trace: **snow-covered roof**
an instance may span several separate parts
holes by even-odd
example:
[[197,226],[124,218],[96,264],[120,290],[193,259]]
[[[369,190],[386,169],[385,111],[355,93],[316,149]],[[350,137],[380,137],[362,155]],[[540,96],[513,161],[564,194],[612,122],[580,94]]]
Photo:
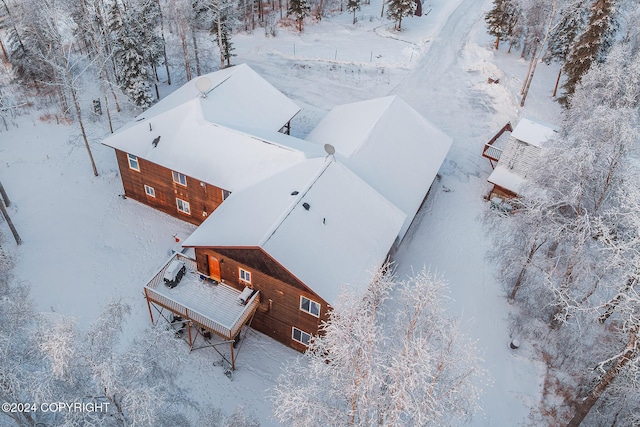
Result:
[[452,142],[449,137],[424,118],[398,96],[391,96],[372,100],[342,105],[332,109],[329,113],[308,136],[306,140],[321,144],[332,144],[336,150],[336,158],[342,162],[390,201],[403,211],[406,216],[405,221],[399,235],[403,237],[411,223],[447,154]]
[[[262,131],[263,136],[259,137],[210,122],[204,118],[202,108],[203,98],[196,97],[156,116],[152,119],[144,121],[123,131],[114,134],[105,140],[102,144],[124,151],[183,174],[230,191],[235,191],[283,170],[296,163],[304,160],[309,155],[315,155],[320,152],[317,147],[306,141],[284,135],[274,131]],[[157,137],[161,137],[156,146],[152,143]]]
[[[256,128],[278,131],[294,116],[300,111],[300,107],[269,83],[245,63],[194,78],[139,115],[134,122],[142,120],[148,120],[187,102],[197,97],[201,99],[200,107],[205,120],[232,128],[250,125]],[[207,92],[206,98],[202,98],[196,82],[204,78],[210,80],[210,88]],[[179,121],[179,116],[174,118]]]
[[488,180],[491,183],[501,187],[514,193],[519,194],[523,184],[526,180],[524,177],[516,173],[512,170],[508,169],[502,165],[498,164],[489,177]]
[[[105,145],[131,154],[194,178],[230,191],[235,191],[280,171],[310,156],[322,154],[317,147],[303,140],[285,136],[277,132],[301,109],[246,65],[239,65],[202,76],[209,80],[211,86],[206,97],[202,97],[196,85],[199,78],[193,79],[141,114],[134,120],[103,141]],[[239,130],[246,127],[261,129],[261,136]],[[157,145],[151,143],[158,138]]]
[[489,182],[504,188],[517,194],[521,191],[522,185],[526,180],[528,175],[536,168],[539,163],[541,147],[547,141],[552,138],[556,131],[552,126],[539,123],[529,119],[521,119],[517,126],[513,131],[500,157],[498,164],[488,179]]
[[526,118],[522,118],[511,134],[511,137],[535,146],[541,147],[548,140],[552,138],[556,130],[553,126],[537,122]]
[[242,191],[235,192],[185,241],[184,246],[206,247],[237,246],[260,247],[285,268],[329,303],[334,304],[344,284],[366,286],[371,278],[367,272],[378,268],[384,261],[405,220],[405,215],[390,202],[345,166],[329,157],[307,160]]

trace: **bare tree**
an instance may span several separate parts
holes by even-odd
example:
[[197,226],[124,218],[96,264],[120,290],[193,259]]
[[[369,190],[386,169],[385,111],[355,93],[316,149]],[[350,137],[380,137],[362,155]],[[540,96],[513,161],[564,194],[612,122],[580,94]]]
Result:
[[[329,321],[323,325],[321,335],[312,339],[305,355],[286,368],[275,388],[275,415],[281,422],[296,426],[316,425],[335,426],[355,425],[359,426],[382,425],[439,425],[452,423],[471,416],[478,408],[477,404],[480,393],[479,377],[482,373],[475,348],[459,331],[457,323],[445,316],[442,301],[445,284],[440,280],[424,271],[401,283],[382,271],[375,275],[369,288],[365,294],[346,293],[331,313]],[[400,306],[395,306],[388,296],[394,291],[398,293]],[[299,381],[300,371],[305,371],[305,381]]]

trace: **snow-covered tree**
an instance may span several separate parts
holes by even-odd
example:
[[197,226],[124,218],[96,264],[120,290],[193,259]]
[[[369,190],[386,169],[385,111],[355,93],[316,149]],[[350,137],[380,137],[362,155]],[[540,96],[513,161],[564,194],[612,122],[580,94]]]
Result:
[[353,20],[352,22],[354,25],[357,21],[356,16],[356,12],[360,10],[361,8],[361,4],[360,0],[348,0],[346,6],[347,10],[353,14]]
[[[319,337],[313,338],[306,353],[285,369],[275,388],[275,415],[280,421],[293,426],[322,425],[326,426],[417,425],[439,425],[455,423],[472,415],[477,408],[482,372],[474,345],[460,333],[457,322],[448,318],[444,312],[443,293],[445,286],[442,280],[423,271],[405,282],[399,283],[389,273],[377,272],[366,294],[346,293],[332,312]],[[392,292],[399,294],[393,301],[389,298]],[[300,372],[304,372],[304,381],[300,381]]]
[[394,29],[400,32],[401,28],[403,17],[413,16],[415,9],[415,0],[386,0],[387,6],[387,17],[394,21]]
[[310,7],[307,0],[289,0],[288,4],[287,15],[293,18],[296,22],[298,31],[302,32],[303,28],[304,20],[309,15]]
[[[573,46],[577,37],[581,32],[585,23],[588,2],[585,0],[569,0],[562,3],[559,12],[559,17],[558,21],[550,33],[546,52],[544,58],[546,64],[555,61],[564,65],[568,57],[571,46]],[[562,71],[562,67],[559,71],[553,94],[555,98]]]
[[485,21],[487,25],[489,34],[496,37],[495,44],[495,49],[499,49],[499,44],[501,40],[508,40],[514,33],[514,29],[520,15],[518,8],[520,4],[515,0],[494,0],[493,7],[485,16]]
[[591,6],[589,20],[584,30],[573,45],[563,69],[567,77],[567,80],[564,85],[565,93],[560,100],[563,104],[568,104],[570,96],[574,93],[577,84],[594,62],[603,60],[606,55],[612,36],[616,28],[614,18],[616,0],[595,0]]
[[150,75],[143,49],[142,37],[132,19],[123,14],[118,2],[114,2],[108,12],[108,27],[113,39],[113,55],[116,66],[117,77],[120,87],[125,94],[135,105],[145,108],[151,105],[152,99],[150,92]]
[[236,0],[196,0],[193,5],[196,15],[201,22],[204,28],[207,28],[214,37],[219,49],[221,69],[231,65],[231,57],[236,55],[232,53],[234,49],[231,39],[232,32],[238,24],[238,12]]

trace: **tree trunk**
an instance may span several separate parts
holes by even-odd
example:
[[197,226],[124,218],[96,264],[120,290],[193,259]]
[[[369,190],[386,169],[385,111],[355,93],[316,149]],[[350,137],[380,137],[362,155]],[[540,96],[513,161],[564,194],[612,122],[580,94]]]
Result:
[[8,224],[11,231],[17,244],[19,245],[23,242],[22,241],[14,225],[5,208],[3,203],[0,203],[0,210],[7,223]]
[[195,31],[194,29],[191,30],[192,38],[192,42],[194,49],[194,56],[196,68],[196,72],[197,76],[201,76],[201,71],[199,58],[197,41]]
[[4,60],[2,61],[7,62],[8,60],[8,54],[5,47],[4,42],[3,44],[1,37],[0,39],[0,48],[2,51]]
[[186,35],[183,28],[179,29],[179,33],[180,32],[179,36],[181,41],[181,45],[183,54],[183,58],[185,70],[187,81],[190,81],[192,78],[188,54],[188,48],[186,39]]
[[7,206],[5,207],[10,207],[10,203],[11,204],[7,194],[1,182],[0,183],[0,195],[1,195],[5,205]]
[[[76,112],[77,119],[80,126],[85,146],[87,150],[90,160],[94,175],[94,176],[98,176],[97,168],[89,145],[88,140],[84,126],[81,111],[77,97],[76,91],[75,87],[71,86],[70,89]],[[72,82],[70,76],[68,76],[68,81]]]
[[224,69],[225,67],[224,49],[223,48],[221,16],[220,4],[220,0],[218,0],[217,5],[218,3],[218,14],[216,22],[217,26],[217,33],[218,45],[220,53],[220,69]]
[[625,365],[637,356],[638,350],[637,336],[638,326],[635,326],[630,332],[628,343],[623,353],[617,357],[613,365],[602,377],[599,382],[580,403],[576,404],[575,414],[566,426],[569,427],[579,427],[594,405],[609,386],[616,378]]
[[560,77],[561,79],[562,68],[560,68],[554,88],[552,96],[554,98],[556,97],[557,91],[559,85]]
[[527,259],[521,270],[521,271],[513,287],[508,299],[511,302],[513,302],[520,287],[524,278],[525,273],[533,258],[533,257],[537,251],[542,245],[544,241],[538,244],[537,239],[535,239],[528,254]]
[[[556,0],[553,5],[552,13],[549,19],[547,30],[543,39],[541,43],[537,55],[534,50],[535,61],[526,85],[520,105],[522,107],[524,106],[533,77],[535,73],[536,67],[545,45],[548,39],[553,27],[553,23],[557,12],[558,6],[558,0]],[[536,48],[538,47],[536,44]]]
[[631,289],[637,282],[638,278],[636,277],[630,277],[627,281],[625,286],[618,294],[618,295],[606,304],[607,308],[604,314],[601,315],[598,319],[599,323],[603,323],[611,316],[622,299],[623,295]]
[[157,0],[157,4],[159,12],[160,17],[161,31],[161,37],[162,41],[163,51],[165,66],[167,77],[167,84],[171,86],[171,78],[168,64],[168,60],[166,46],[165,36],[164,34],[163,15],[161,7],[159,0]]
[[496,40],[494,44],[495,50],[499,50],[500,36],[496,36]]

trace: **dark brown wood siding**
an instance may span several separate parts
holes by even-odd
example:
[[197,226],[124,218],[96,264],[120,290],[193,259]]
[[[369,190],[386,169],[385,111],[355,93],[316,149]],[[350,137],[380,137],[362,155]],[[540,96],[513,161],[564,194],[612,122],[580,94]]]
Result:
[[[124,189],[124,195],[175,217],[197,225],[201,224],[223,201],[222,189],[208,183],[201,184],[200,180],[187,176],[187,187],[173,181],[172,170],[148,161],[138,157],[140,172],[129,168],[128,154],[116,149],[116,154]],[[179,198],[189,203],[191,215],[178,211],[176,198]],[[148,196],[145,191],[145,185],[153,188],[155,192],[155,197]],[[203,215],[204,211],[208,215]]]
[[[317,335],[320,322],[327,319],[327,313],[330,308],[326,302],[274,260],[260,248],[195,248],[196,258],[199,272],[208,275],[208,254],[220,260],[221,278],[223,282],[240,290],[244,289],[245,285],[260,291],[260,306],[252,322],[251,327],[299,351],[306,351],[306,346],[300,344],[292,339],[292,326],[313,335]],[[320,317],[316,317],[300,309],[300,299],[301,295],[320,304],[321,308]],[[251,284],[246,284],[239,279],[239,267],[251,273]]]

